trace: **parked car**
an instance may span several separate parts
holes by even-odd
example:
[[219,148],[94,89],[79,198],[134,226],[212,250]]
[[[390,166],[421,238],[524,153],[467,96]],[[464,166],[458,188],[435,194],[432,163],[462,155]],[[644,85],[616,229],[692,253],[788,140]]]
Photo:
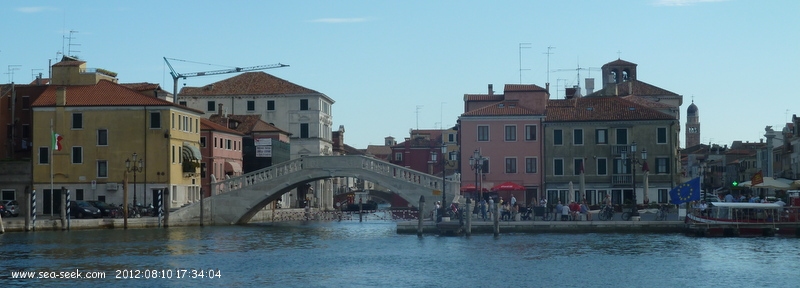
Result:
[[101,214],[100,209],[97,208],[85,201],[70,201],[70,216],[77,218],[83,218],[90,217],[97,218],[102,217]]
[[15,200],[7,200],[0,202],[0,213],[2,213],[2,216],[7,217],[11,216],[15,217],[19,216],[19,205],[17,201]]
[[108,217],[115,218],[119,215],[121,215],[120,207],[110,205],[102,201],[98,201],[94,200],[95,201],[86,201],[86,202],[95,207],[99,209],[102,217]]

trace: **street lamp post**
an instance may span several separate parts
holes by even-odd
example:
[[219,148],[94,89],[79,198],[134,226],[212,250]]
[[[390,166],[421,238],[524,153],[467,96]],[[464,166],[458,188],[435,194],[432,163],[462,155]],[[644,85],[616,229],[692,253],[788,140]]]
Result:
[[[127,173],[128,172],[133,172],[134,182],[133,200],[134,208],[137,204],[136,199],[136,173],[138,172],[142,172],[143,170],[143,160],[139,158],[137,162],[138,155],[134,152],[131,157],[133,160],[131,161],[131,159],[126,159],[125,164]],[[133,165],[130,164],[133,162]]]
[[479,191],[480,199],[479,201],[483,199],[483,189],[479,185],[479,172],[482,171],[482,167],[484,163],[485,157],[484,159],[477,148],[473,153],[469,160],[470,168],[475,171],[475,189]]
[[[435,150],[431,150],[430,153],[429,168],[430,174],[435,174],[433,169],[434,165],[437,161],[437,154]],[[445,206],[445,197],[444,184],[443,182],[442,193],[442,203],[437,212],[438,214],[438,219],[441,219],[446,211]],[[444,176],[444,171],[443,174]]]
[[447,152],[447,147],[443,142],[441,148],[442,157],[441,161],[442,173],[442,206],[443,210],[445,209],[446,193],[446,173],[445,171],[447,158],[446,160],[445,155]]
[[[631,216],[639,216],[637,207],[636,188],[636,165],[643,166],[647,158],[647,152],[645,148],[641,152],[641,159],[637,159],[636,156],[637,145],[635,141],[630,145],[630,158],[627,159],[628,163],[632,170],[632,189],[633,187],[632,196],[632,207]],[[627,152],[623,150],[622,156],[624,161],[628,153]]]

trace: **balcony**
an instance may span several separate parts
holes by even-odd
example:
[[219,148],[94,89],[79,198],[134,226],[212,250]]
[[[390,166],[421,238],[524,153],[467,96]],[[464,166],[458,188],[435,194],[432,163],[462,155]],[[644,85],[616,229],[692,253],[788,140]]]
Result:
[[615,156],[619,156],[624,153],[622,152],[628,150],[630,146],[629,144],[624,144],[626,145],[612,145],[610,146],[611,150],[611,154]]
[[613,185],[632,185],[632,175],[616,174],[611,177],[612,186]]

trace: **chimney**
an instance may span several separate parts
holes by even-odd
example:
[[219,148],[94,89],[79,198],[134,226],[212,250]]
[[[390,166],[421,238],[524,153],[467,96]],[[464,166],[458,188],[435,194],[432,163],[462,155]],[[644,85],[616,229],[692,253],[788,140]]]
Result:
[[61,87],[57,87],[56,96],[56,106],[65,106],[66,104],[66,87],[62,86]]
[[493,95],[493,84],[488,84],[488,95],[491,95],[489,96]]
[[223,105],[224,104],[220,103],[218,105],[218,115],[221,116],[223,115]]
[[549,91],[550,83],[546,83],[546,87],[545,87],[547,92],[549,93],[547,94],[551,93],[549,92],[550,90]]
[[592,94],[594,91],[594,87],[595,83],[594,78],[587,78],[585,79],[586,95]]

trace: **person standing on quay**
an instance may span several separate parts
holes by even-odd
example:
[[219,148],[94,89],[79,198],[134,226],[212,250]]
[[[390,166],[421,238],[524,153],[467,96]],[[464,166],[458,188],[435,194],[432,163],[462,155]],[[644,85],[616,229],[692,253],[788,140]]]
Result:
[[556,220],[559,218],[562,213],[564,207],[562,204],[560,200],[557,203],[556,208],[555,206],[554,220]]
[[481,199],[480,204],[480,210],[482,219],[485,221],[487,217],[487,203],[485,199]]

